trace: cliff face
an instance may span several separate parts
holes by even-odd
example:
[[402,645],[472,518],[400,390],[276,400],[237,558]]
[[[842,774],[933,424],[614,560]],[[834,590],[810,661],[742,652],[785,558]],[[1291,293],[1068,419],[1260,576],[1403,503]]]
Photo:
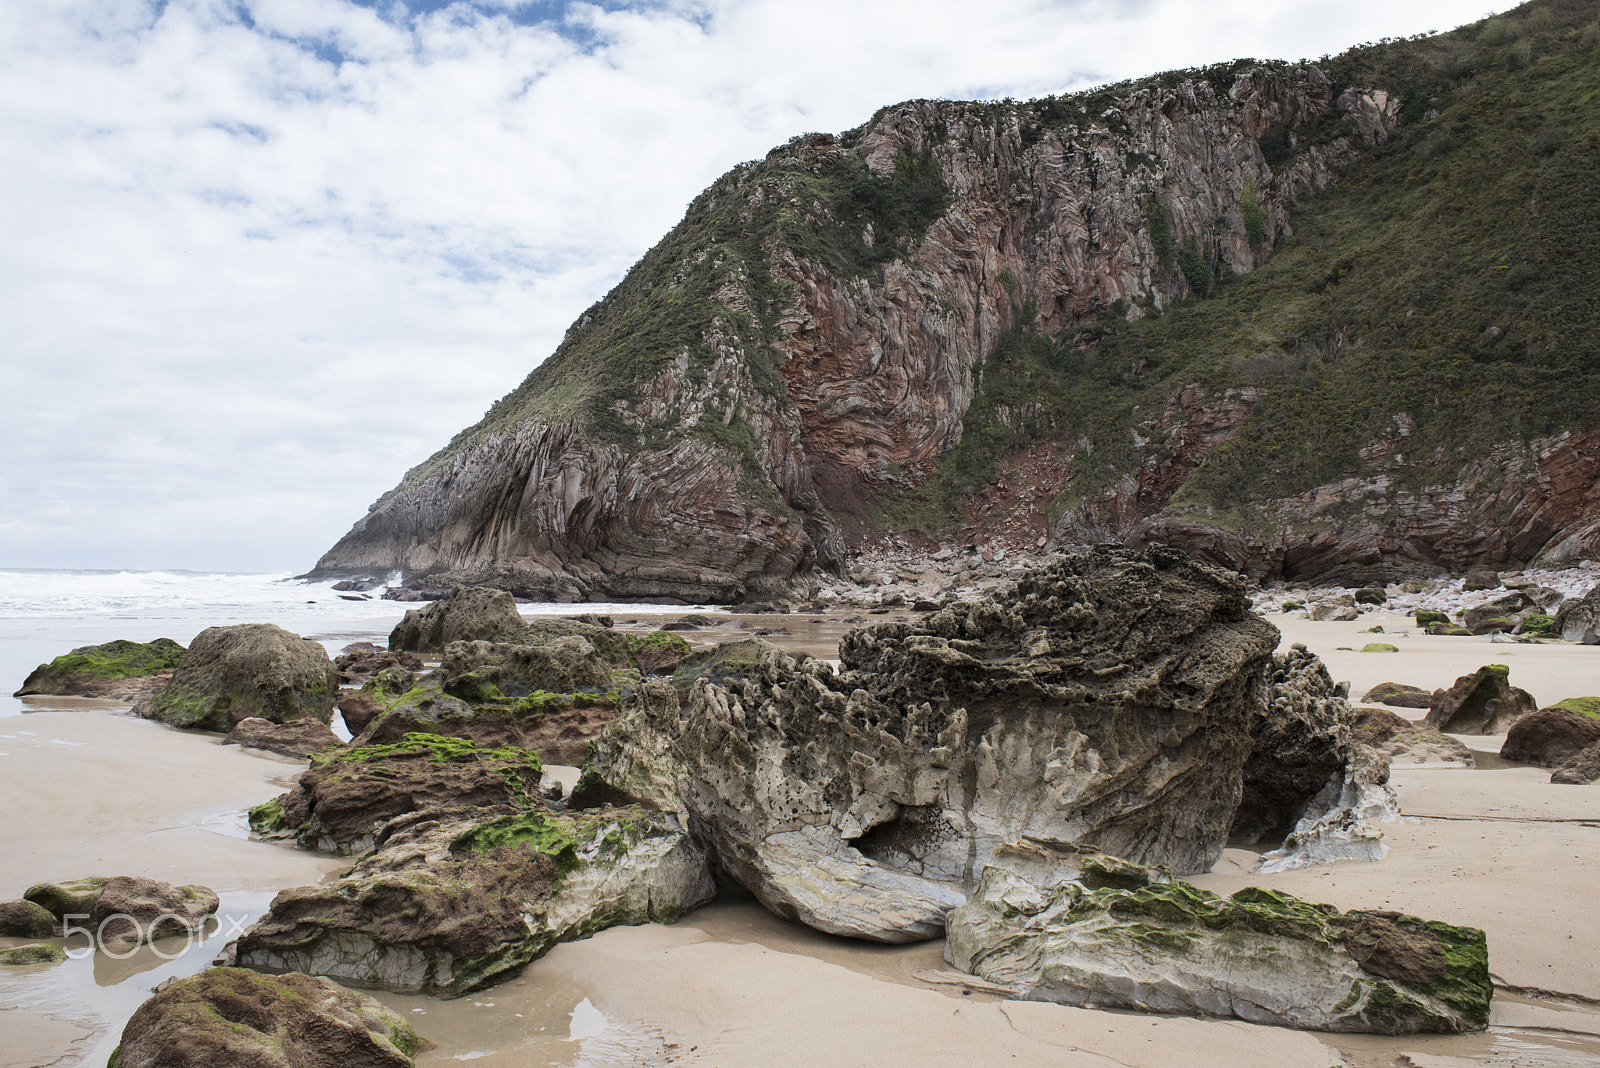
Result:
[[[934,539],[1171,542],[1259,576],[1341,573],[1371,577],[1592,555],[1600,538],[1600,418],[1581,404],[1525,402],[1557,370],[1547,354],[1561,347],[1503,315],[1453,340],[1479,367],[1412,336],[1501,307],[1505,293],[1453,316],[1447,265],[1397,295],[1368,281],[1410,271],[1409,251],[1393,237],[1444,225],[1450,197],[1403,205],[1369,201],[1387,188],[1449,193],[1447,162],[1470,128],[1445,99],[1462,80],[1421,82],[1399,41],[1376,61],[1317,67],[1247,62],[1025,104],[913,102],[886,109],[855,132],[805,135],[722,177],[522,385],[384,497],[317,564],[320,576],[403,570],[409,583],[486,582],[542,599],[732,601],[806,592],[817,567],[837,564],[851,539],[913,529]],[[1576,182],[1534,184],[1531,231],[1580,250],[1594,235],[1600,209]],[[1549,174],[1583,173],[1592,144],[1546,152]],[[1396,269],[1370,269],[1368,245],[1387,240]],[[1361,76],[1411,78],[1404,94]],[[1388,326],[1363,310],[1398,301]],[[1348,193],[1335,179],[1364,167]]]
[[[318,564],[319,575],[403,569],[409,582],[485,581],[535,596],[574,600],[659,596],[731,601],[793,590],[815,565],[840,558],[846,525],[857,529],[879,480],[936,457],[960,441],[983,358],[1025,312],[1041,331],[1064,332],[1121,300],[1134,316],[1184,298],[1193,287],[1183,274],[1160,264],[1149,219],[1240,273],[1251,269],[1271,238],[1251,242],[1240,201],[1250,187],[1270,235],[1286,227],[1287,199],[1324,186],[1349,148],[1343,138],[1305,150],[1276,172],[1264,163],[1258,138],[1294,114],[1355,113],[1315,68],[1253,69],[1242,72],[1223,93],[1206,81],[1142,88],[1117,98],[1022,106],[915,102],[887,110],[865,129],[843,138],[809,134],[722,178],[678,229],[675,264],[640,263],[628,282],[576,325],[550,365],[381,500]],[[616,327],[614,304],[677,302],[700,302],[701,334],[642,355],[632,396],[605,393],[577,358],[585,335]],[[936,203],[916,233],[894,235],[896,203],[884,209],[867,198],[895,194],[896,168],[920,172],[920,194]],[[704,218],[734,212],[744,245]],[[794,230],[821,238],[813,244],[786,240]],[[1023,288],[1049,297],[1024,308]]]

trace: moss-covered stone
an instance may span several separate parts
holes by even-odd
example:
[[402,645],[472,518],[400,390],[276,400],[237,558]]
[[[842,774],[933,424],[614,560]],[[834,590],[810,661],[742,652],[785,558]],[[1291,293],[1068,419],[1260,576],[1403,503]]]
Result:
[[0,950],[0,966],[24,966],[51,963],[60,963],[66,960],[66,952],[62,947],[48,943],[35,943],[8,949]]
[[69,882],[36,884],[24,892],[24,899],[40,905],[59,921],[68,915],[93,915],[97,902],[109,879],[105,877],[87,877]]
[[1025,997],[1081,1005],[1238,1017],[1253,1022],[1320,1030],[1386,1033],[1463,1032],[1486,1028],[1492,991],[1483,932],[1387,912],[1349,912],[1302,900],[1280,891],[1250,886],[1227,898],[1181,883],[1093,891],[1076,882],[1042,889],[1003,867],[986,867],[978,890],[948,917],[947,958],[960,969],[1020,989]]
[[297,1068],[409,1068],[417,1051],[430,1047],[401,1015],[368,996],[325,979],[296,973],[269,976],[238,968],[213,968],[167,985],[135,1011],[123,1030],[121,1043],[109,1063],[120,1068],[216,1068],[223,1065],[290,1066]]
[[1600,720],[1600,697],[1593,696],[1566,698],[1557,702],[1554,707],[1562,708],[1590,718]]
[[395,991],[453,997],[510,976],[557,944],[618,924],[672,921],[710,897],[715,889],[703,856],[671,819],[639,808],[607,809],[583,813],[456,811],[401,817],[391,823],[380,846],[331,885],[290,889],[277,896],[268,915],[237,942],[237,962],[251,967],[298,969]]
[[1373,642],[1365,645],[1360,651],[1364,653],[1389,653],[1398,652],[1398,648],[1392,644]]
[[176,666],[185,651],[183,646],[166,637],[147,643],[119,640],[103,644],[80,647],[37,667],[13,696],[42,695],[74,695],[97,696],[100,688],[87,684],[147,676]]
[[56,918],[50,911],[34,901],[24,899],[0,903],[0,936],[32,938],[49,937],[56,929]]
[[227,732],[245,718],[258,717],[277,724],[306,717],[329,722],[339,688],[339,673],[320,644],[270,624],[242,624],[208,628],[199,634],[180,660],[168,685],[153,696],[147,706],[135,709],[144,716],[179,727]]
[[1432,610],[1420,609],[1416,611],[1415,622],[1418,627],[1426,628],[1436,625],[1452,625],[1447,613]]

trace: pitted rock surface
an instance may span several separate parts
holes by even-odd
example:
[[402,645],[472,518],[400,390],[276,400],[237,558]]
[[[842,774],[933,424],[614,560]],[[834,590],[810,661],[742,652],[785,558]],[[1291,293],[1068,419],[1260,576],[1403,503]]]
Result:
[[841,672],[773,650],[762,652],[756,673],[721,686],[698,680],[680,704],[671,687],[650,682],[598,742],[592,772],[617,789],[680,814],[713,850],[721,867],[776,913],[830,932],[895,942],[933,937],[998,847],[1029,841],[1086,845],[1142,864],[1168,864],[1179,874],[1206,870],[1220,856],[1239,798],[1252,721],[1265,713],[1276,629],[1250,612],[1243,579],[1160,548],[1141,553],[1106,546],[1039,565],[998,596],[944,608],[919,622],[882,624],[853,631],[840,643]]
[[134,713],[178,727],[228,732],[241,721],[255,716],[277,723],[303,718],[330,721],[339,689],[339,674],[321,644],[268,623],[205,628],[193,641],[175,668],[171,681],[147,701],[135,706]]

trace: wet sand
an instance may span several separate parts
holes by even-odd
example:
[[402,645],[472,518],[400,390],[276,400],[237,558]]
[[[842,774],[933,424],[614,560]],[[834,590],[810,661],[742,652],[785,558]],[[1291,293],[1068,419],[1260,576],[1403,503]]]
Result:
[[[0,718],[0,773],[4,782],[4,818],[0,820],[0,900],[15,900],[32,884],[101,875],[131,875],[210,886],[222,895],[222,906],[205,942],[186,946],[183,938],[144,948],[122,962],[100,953],[60,964],[0,969],[0,1068],[32,1068],[39,1065],[104,1065],[127,1018],[161,978],[197,972],[221,950],[223,943],[264,911],[278,888],[315,883],[349,862],[249,840],[243,812],[278,794],[305,765],[220,744],[220,736],[186,733],[108,710],[108,703],[57,699],[48,704],[74,709]],[[83,944],[82,937],[52,940],[72,949]],[[32,940],[0,938],[0,948]]]
[[[1195,1068],[1214,1065],[1391,1068],[1403,1053],[1419,1068],[1498,1063],[1533,1068],[1600,1063],[1600,931],[1585,923],[1600,869],[1600,787],[1553,787],[1543,769],[1395,769],[1406,820],[1385,827],[1392,852],[1379,864],[1346,863],[1256,878],[1253,853],[1230,850],[1214,872],[1192,880],[1219,893],[1263,883],[1343,907],[1392,908],[1486,928],[1498,991],[1493,1030],[1479,1037],[1398,1039],[1310,1034],[1229,1022],[1119,1014],[1007,1001],[955,982],[941,982],[943,942],[888,948],[836,939],[778,920],[750,901],[719,901],[671,927],[620,928],[559,948],[508,983],[450,1002],[381,994],[440,1047],[417,1058],[423,1068],[469,1061],[484,1068],[556,1065],[915,1065],[1034,1064]],[[242,810],[277,794],[303,765],[79,704],[0,720],[8,819],[0,822],[0,896],[15,897],[32,882],[94,874],[141,874],[222,889],[225,914],[258,914],[276,888],[314,882],[349,862],[245,839]],[[1351,623],[1318,623],[1272,614],[1287,642],[1304,641],[1357,699],[1378,680],[1442,687],[1485,663],[1502,661],[1541,704],[1600,690],[1600,648],[1510,645],[1421,635],[1406,617],[1376,612]],[[75,961],[0,975],[0,1068],[42,1064],[103,1064],[125,1018],[161,976],[197,971],[214,951],[208,943],[171,964],[149,954],[133,962]],[[842,617],[716,615],[712,627],[682,635],[698,645],[785,627],[767,640],[829,659],[850,626]],[[666,617],[621,614],[618,627],[650,631]],[[1398,654],[1358,654],[1366,641],[1390,641]],[[1464,738],[1485,756],[1499,749],[1499,738]],[[866,615],[865,623],[904,616]],[[1378,623],[1387,635],[1361,634]]]

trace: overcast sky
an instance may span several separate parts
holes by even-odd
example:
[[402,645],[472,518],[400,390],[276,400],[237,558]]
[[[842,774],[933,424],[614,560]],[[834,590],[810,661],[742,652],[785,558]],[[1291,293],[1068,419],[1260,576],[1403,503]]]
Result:
[[616,3],[299,0],[0,0],[0,352],[6,407],[0,421],[0,566],[306,570],[387,488],[515,385],[554,348],[568,324],[677,221],[691,198],[725,170],[803,131],[849,129],[884,104],[912,98],[1022,98],[1240,57],[1311,58],[1364,41],[1449,28],[1511,5],[1480,0],[1209,0],[913,0],[719,0]]

